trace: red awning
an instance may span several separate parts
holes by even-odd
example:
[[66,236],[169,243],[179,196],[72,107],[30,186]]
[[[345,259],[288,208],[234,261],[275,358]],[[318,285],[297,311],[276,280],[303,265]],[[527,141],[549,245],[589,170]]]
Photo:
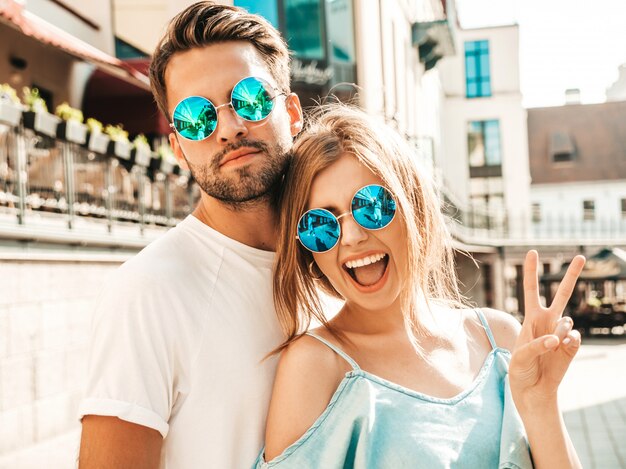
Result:
[[41,42],[58,48],[73,56],[91,63],[111,74],[140,88],[150,90],[148,77],[130,65],[115,57],[109,55],[102,51],[44,20],[24,9],[23,5],[14,0],[0,0],[0,20],[19,30],[25,35],[35,38]]

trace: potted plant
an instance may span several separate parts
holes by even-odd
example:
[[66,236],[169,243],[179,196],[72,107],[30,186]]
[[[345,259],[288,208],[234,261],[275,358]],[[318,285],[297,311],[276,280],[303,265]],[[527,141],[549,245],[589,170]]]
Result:
[[56,107],[55,114],[63,120],[57,127],[57,137],[66,140],[70,142],[77,143],[82,145],[86,143],[88,127],[82,123],[84,119],[82,111],[72,107],[66,102]]
[[104,132],[109,136],[110,140],[108,147],[108,153],[122,160],[129,161],[131,160],[131,144],[128,138],[128,132],[124,130],[122,125],[120,124],[115,126],[111,125],[107,125]]
[[56,133],[57,127],[61,120],[60,118],[49,113],[45,101],[40,97],[38,88],[23,87],[23,101],[27,108],[27,111],[23,113],[24,126],[33,130],[42,135],[52,137],[56,137]]
[[16,90],[7,84],[2,84],[0,87],[0,122],[10,126],[15,127],[19,125],[22,115],[23,107],[17,95]]
[[103,133],[103,124],[99,121],[93,118],[88,118],[86,122],[87,130],[87,137],[84,146],[91,151],[101,154],[106,154],[110,140],[108,136]]
[[160,157],[160,165],[159,170],[165,174],[172,174],[177,166],[178,168],[178,164],[170,146],[166,144],[159,147],[157,153]]
[[133,143],[132,156],[134,159],[135,164],[147,168],[151,166],[151,159],[153,156],[148,140],[145,135],[140,134],[135,137],[132,143]]

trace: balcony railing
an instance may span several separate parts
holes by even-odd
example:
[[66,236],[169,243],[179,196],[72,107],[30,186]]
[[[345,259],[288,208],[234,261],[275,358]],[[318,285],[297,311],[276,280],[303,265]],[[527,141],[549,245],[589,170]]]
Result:
[[533,220],[531,212],[511,214],[504,211],[497,212],[481,210],[474,207],[464,208],[454,202],[443,190],[444,213],[447,215],[452,232],[459,237],[473,242],[518,243],[540,242],[578,244],[582,243],[611,244],[626,244],[626,218],[599,218],[592,220],[585,220],[583,215],[546,214],[541,220]]
[[0,234],[5,238],[28,228],[57,233],[61,242],[67,233],[95,233],[101,235],[101,243],[106,244],[106,235],[123,233],[127,236],[142,237],[146,231],[155,232],[173,226],[190,212],[200,193],[186,171],[163,171],[112,156],[91,151],[83,146],[60,139],[43,136],[21,126],[15,127],[0,124]]

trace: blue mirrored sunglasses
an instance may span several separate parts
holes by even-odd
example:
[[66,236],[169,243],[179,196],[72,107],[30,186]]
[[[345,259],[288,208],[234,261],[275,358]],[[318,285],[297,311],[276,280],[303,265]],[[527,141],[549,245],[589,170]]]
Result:
[[302,215],[297,226],[297,237],[304,247],[313,252],[320,253],[328,251],[337,245],[341,232],[339,219],[351,213],[356,223],[367,230],[376,230],[384,228],[390,224],[396,213],[396,202],[389,190],[382,186],[373,184],[366,186],[358,190],[352,198],[350,211],[336,216],[326,209],[318,208],[309,210]]
[[218,110],[223,107],[231,107],[243,119],[250,122],[258,122],[267,118],[274,108],[274,100],[278,95],[286,94],[273,87],[264,79],[256,77],[246,77],[238,82],[231,91],[231,101],[216,107],[209,99],[199,96],[189,96],[178,103],[174,109],[173,120],[169,125],[187,140],[198,141],[208,138],[216,130],[218,119]]

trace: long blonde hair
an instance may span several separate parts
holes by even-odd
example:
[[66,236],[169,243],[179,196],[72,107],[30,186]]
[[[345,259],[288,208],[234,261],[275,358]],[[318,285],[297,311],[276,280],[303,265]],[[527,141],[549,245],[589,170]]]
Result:
[[274,300],[278,318],[287,340],[276,351],[282,349],[306,330],[313,318],[329,328],[319,296],[319,290],[333,297],[342,298],[326,277],[313,278],[309,266],[314,257],[295,238],[298,219],[307,208],[311,184],[318,173],[335,162],[346,153],[354,155],[358,161],[378,176],[394,195],[404,224],[407,236],[407,255],[402,270],[407,273],[408,287],[402,289],[401,305],[407,327],[416,333],[424,332],[419,323],[416,306],[422,296],[428,301],[433,299],[457,306],[465,304],[458,290],[451,239],[444,220],[439,199],[428,176],[420,170],[406,142],[391,128],[353,107],[341,104],[326,104],[309,116],[307,127],[292,149],[293,156],[280,197],[280,232],[277,245],[277,259],[274,276]]

